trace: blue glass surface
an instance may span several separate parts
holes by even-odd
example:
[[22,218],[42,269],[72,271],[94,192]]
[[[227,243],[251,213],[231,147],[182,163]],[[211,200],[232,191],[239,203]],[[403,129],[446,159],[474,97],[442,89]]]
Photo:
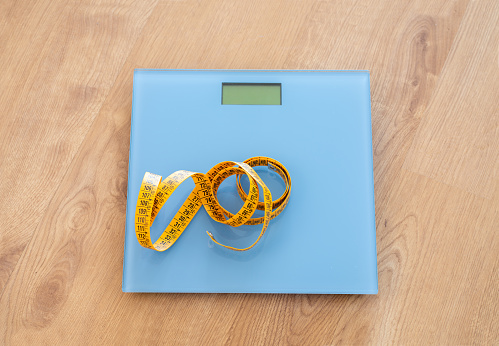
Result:
[[[369,75],[368,71],[265,71],[189,70],[138,70],[134,74],[133,97],[123,281],[123,292],[228,292],[377,294],[377,277]],[[250,251],[236,252],[217,246],[206,236],[206,231],[212,232],[217,240],[228,245],[243,247],[253,244],[262,226],[246,226],[235,228],[217,223],[201,208],[179,240],[166,252],[158,252],[140,247],[134,232],[134,214],[141,181],[146,171],[165,176],[182,169],[204,173],[221,161],[241,161],[254,156],[267,156],[278,160],[286,166],[293,180],[290,201],[286,208],[270,225],[262,240]],[[243,83],[282,83],[282,105],[221,105],[222,82]],[[162,209],[152,227],[153,241],[157,239],[195,185],[189,179],[175,192]],[[223,183],[218,194],[222,205],[235,212],[241,205],[232,177]],[[277,174],[264,169],[257,169],[277,199],[284,190],[284,186]]]

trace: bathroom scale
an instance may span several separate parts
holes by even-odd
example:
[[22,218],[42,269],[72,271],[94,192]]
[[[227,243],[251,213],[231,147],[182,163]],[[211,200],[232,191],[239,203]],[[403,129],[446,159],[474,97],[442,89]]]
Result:
[[[217,70],[166,70],[136,69],[134,74],[123,275],[123,292],[273,293],[350,294],[376,294],[378,290],[369,71]],[[234,251],[218,245],[205,232],[209,232],[221,243],[240,248],[253,244],[260,233],[261,225],[233,227],[214,221],[202,207],[180,237],[168,250],[161,252],[142,247],[135,233],[135,212],[142,180],[147,171],[165,177],[179,170],[207,173],[216,164],[226,161],[241,161],[262,155],[277,160],[285,166],[291,178],[292,185],[287,206],[278,216],[271,220],[265,233],[254,247],[246,251]],[[152,242],[159,238],[195,186],[190,177],[177,188],[160,211],[151,227]],[[238,194],[235,175],[223,180],[216,194],[221,206],[235,214],[245,203]],[[254,167],[276,200],[286,188],[282,178],[270,167]],[[249,179],[242,175],[241,182],[243,189],[249,189]],[[263,211],[256,210],[254,217],[263,216]]]

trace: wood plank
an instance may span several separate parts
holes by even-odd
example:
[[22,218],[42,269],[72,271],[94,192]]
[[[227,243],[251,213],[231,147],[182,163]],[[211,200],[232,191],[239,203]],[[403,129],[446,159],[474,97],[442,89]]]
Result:
[[420,127],[404,167],[408,169],[490,199],[498,187],[499,175],[499,62],[498,58],[499,26],[499,1],[478,1],[470,5],[456,39],[456,45],[451,52],[440,82],[425,116],[424,122]]
[[499,240],[495,231],[499,218],[498,206],[499,196],[495,194],[493,202],[459,189],[411,172],[403,171],[390,195],[388,204],[383,214],[377,216],[381,221],[378,227],[378,267],[380,280],[386,280],[382,285],[386,290],[382,295],[386,298],[390,313],[383,313],[387,308],[380,308],[380,333],[400,344],[408,344],[418,340],[418,344],[495,344],[499,339],[497,310],[499,306],[496,287],[499,283],[499,257]]
[[[486,199],[453,186],[402,169],[406,156],[435,89],[448,65],[446,61],[468,1],[407,2],[373,1],[365,3],[288,1],[276,2],[190,1],[168,2],[155,7],[138,40],[120,48],[132,50],[126,62],[102,97],[106,97],[73,158],[64,173],[51,169],[60,186],[52,196],[29,244],[15,267],[0,299],[0,322],[5,328],[0,340],[5,344],[51,344],[55,343],[100,344],[168,343],[173,344],[362,344],[411,343],[467,344],[473,342],[491,344],[499,342],[497,313],[498,259],[499,243],[493,227],[499,222],[497,193],[493,193]],[[166,68],[359,68],[371,70],[377,214],[380,293],[376,296],[188,294],[122,294],[121,286],[132,81],[133,67]],[[481,22],[480,13],[471,8],[466,14],[469,26]],[[41,153],[40,161],[61,156],[52,149]],[[69,116],[68,122],[82,122],[84,111]],[[63,109],[55,108],[56,118],[68,117]],[[67,126],[68,136],[78,132],[78,127]],[[56,84],[62,86],[69,75],[60,77]],[[93,48],[94,53],[104,49],[100,46]]]
[[3,289],[14,267],[31,238],[51,199],[95,118],[153,7],[144,3],[126,2],[104,6],[97,6],[91,1],[68,4],[61,2],[53,6],[51,1],[35,2],[17,2],[3,5],[8,9],[2,13],[1,41],[0,62],[4,73],[0,75],[0,104],[5,116],[0,117],[0,196],[0,218],[7,227],[0,234],[0,294]]
[[[19,173],[20,168],[24,170],[27,163],[21,161],[22,149],[14,149],[28,141],[17,132],[17,137],[13,136],[15,119],[19,116],[15,111],[13,105],[21,99],[23,103],[27,95],[21,91],[27,83],[29,75],[34,73],[43,55],[38,54],[43,48],[54,27],[47,25],[39,25],[43,17],[52,18],[56,23],[65,5],[59,2],[52,6],[47,2],[40,1],[26,2],[0,2],[0,63],[2,73],[0,73],[0,102],[3,112],[0,118],[0,174],[0,196],[16,195],[12,190],[18,188],[18,184],[24,184]],[[15,236],[24,223],[30,224],[29,214],[25,215],[20,207],[21,197],[17,200],[4,198],[0,198],[0,216],[5,223],[11,225],[11,229],[0,233],[0,295],[10,274],[25,246],[26,238]],[[17,143],[12,143],[12,137],[17,138]],[[36,220],[31,220],[31,225],[36,224]],[[16,185],[16,174],[19,180]]]

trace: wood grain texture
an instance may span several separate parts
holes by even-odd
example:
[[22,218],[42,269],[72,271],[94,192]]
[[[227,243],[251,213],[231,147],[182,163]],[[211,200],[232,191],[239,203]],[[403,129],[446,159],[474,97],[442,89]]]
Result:
[[[497,1],[311,1],[240,1],[68,2],[43,0],[30,2],[6,1],[0,2],[0,102],[3,112],[0,122],[0,291],[0,344],[319,344],[499,344],[499,210],[498,171],[499,7]],[[374,163],[379,282],[378,296],[187,294],[123,294],[121,288],[132,82],[133,68],[370,69],[371,75]]]
[[[499,2],[475,2],[469,7],[456,41],[454,48],[449,55],[441,83],[435,91],[423,124],[418,128],[417,135],[406,161],[405,168],[490,199],[494,195],[499,177],[499,122],[498,91],[495,87],[499,77]],[[474,24],[474,18],[481,18],[480,23]]]

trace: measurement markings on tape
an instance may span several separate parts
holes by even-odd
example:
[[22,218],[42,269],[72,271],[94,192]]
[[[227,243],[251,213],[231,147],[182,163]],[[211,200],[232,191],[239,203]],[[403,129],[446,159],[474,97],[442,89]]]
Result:
[[[260,239],[268,227],[270,220],[279,215],[286,206],[289,200],[291,181],[288,171],[279,161],[266,157],[254,157],[242,162],[227,161],[218,164],[211,168],[206,174],[182,170],[176,171],[163,180],[161,176],[146,171],[141,185],[137,202],[135,218],[135,227],[137,239],[142,246],[157,251],[164,251],[171,247],[183,232],[199,209],[203,205],[209,216],[216,221],[233,227],[263,224],[260,234],[256,240],[251,246],[244,248],[237,248],[219,243],[210,232],[206,232],[216,244],[235,251],[245,251],[252,248]],[[150,228],[160,210],[177,187],[189,177],[193,179],[195,187],[158,240],[153,243],[150,236]],[[243,206],[236,214],[232,214],[221,206],[217,198],[217,191],[222,182],[232,175],[236,175],[237,189],[239,195],[244,202]],[[273,201],[271,192],[252,167],[266,166],[271,170],[276,172],[285,182],[286,188],[284,192],[277,200]],[[243,174],[248,176],[250,184],[248,194],[243,190],[240,178]],[[251,218],[257,209],[264,211],[264,217]],[[259,202],[259,186],[263,189],[264,202]]]

